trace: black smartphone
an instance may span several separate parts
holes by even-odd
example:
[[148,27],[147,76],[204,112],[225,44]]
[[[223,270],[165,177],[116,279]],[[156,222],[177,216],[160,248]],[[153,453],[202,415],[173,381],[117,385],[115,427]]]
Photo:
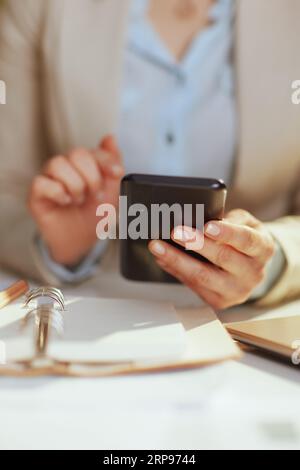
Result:
[[163,271],[157,264],[153,256],[149,251],[148,246],[149,242],[154,239],[162,239],[195,258],[204,261],[203,257],[192,251],[188,251],[171,241],[171,234],[175,226],[186,225],[201,229],[206,222],[213,220],[223,220],[227,193],[226,184],[220,180],[205,178],[176,177],[135,174],[124,176],[121,185],[122,206],[120,222],[122,234],[120,238],[121,250],[121,273],[127,280],[162,283],[179,283],[176,279]]

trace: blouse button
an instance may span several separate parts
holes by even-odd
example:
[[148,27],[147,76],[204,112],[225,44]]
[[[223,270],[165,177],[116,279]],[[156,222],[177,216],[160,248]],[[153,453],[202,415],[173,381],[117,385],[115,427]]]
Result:
[[170,132],[166,134],[166,140],[169,145],[170,145],[174,144],[175,140],[175,137],[173,133]]

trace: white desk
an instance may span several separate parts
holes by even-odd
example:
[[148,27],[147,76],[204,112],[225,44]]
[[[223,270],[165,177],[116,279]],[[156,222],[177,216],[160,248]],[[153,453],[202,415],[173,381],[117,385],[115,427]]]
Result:
[[[230,362],[209,368],[177,373],[98,379],[76,379],[48,378],[23,380],[6,378],[0,379],[0,449],[45,449],[171,449],[250,448],[300,448],[300,370],[247,353],[240,362]],[[226,313],[228,321],[237,319],[241,312]]]

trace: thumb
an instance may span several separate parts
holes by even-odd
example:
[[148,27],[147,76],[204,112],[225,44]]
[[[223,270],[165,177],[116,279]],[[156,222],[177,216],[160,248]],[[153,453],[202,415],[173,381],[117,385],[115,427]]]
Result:
[[122,160],[121,155],[121,153],[116,141],[115,137],[112,135],[108,135],[103,138],[99,145],[100,149],[105,151],[111,154],[119,160],[121,161]]

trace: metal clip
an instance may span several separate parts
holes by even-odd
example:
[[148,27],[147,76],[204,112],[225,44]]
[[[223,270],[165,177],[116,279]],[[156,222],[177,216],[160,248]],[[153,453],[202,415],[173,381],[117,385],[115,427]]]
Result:
[[[35,341],[36,353],[38,357],[45,356],[46,354],[49,340],[49,336],[51,328],[55,330],[60,335],[62,335],[64,330],[64,323],[63,312],[65,309],[65,304],[64,297],[61,291],[58,289],[46,287],[41,287],[30,291],[26,296],[24,308],[29,307],[32,302],[36,300],[37,304],[32,310],[31,309],[23,320],[22,325],[24,328],[32,318],[34,319],[35,329]],[[52,300],[52,303],[38,305],[38,301],[42,298],[48,298]]]
[[60,310],[63,311],[65,310],[65,304],[64,297],[62,293],[59,289],[48,287],[41,287],[39,288],[33,289],[28,292],[25,297],[25,303],[24,308],[28,307],[30,303],[34,300],[38,299],[41,297],[46,297],[50,298],[56,303],[60,306]]

